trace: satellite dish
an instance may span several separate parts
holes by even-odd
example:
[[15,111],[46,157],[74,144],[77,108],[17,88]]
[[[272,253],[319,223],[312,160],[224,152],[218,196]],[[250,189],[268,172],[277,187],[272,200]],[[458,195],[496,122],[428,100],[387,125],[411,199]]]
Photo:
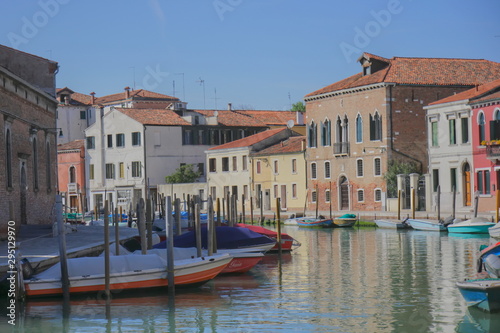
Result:
[[291,119],[287,121],[287,126],[289,129],[293,128],[294,124],[294,120],[292,119]]

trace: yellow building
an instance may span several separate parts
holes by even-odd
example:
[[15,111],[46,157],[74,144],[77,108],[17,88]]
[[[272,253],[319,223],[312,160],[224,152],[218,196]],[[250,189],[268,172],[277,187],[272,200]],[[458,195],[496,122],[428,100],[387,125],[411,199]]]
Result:
[[305,143],[305,136],[295,136],[287,139],[260,151],[250,154],[253,168],[252,169],[253,188],[258,199],[260,191],[262,194],[262,201],[265,210],[271,210],[276,211],[276,199],[280,197],[281,211],[299,212],[303,212],[306,199],[306,190]]

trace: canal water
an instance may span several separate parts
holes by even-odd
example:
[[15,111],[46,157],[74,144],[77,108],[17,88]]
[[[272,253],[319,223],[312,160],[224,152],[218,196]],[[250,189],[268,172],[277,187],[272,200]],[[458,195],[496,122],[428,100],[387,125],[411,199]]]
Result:
[[114,294],[110,305],[93,295],[72,299],[69,309],[63,307],[60,301],[52,299],[29,301],[17,315],[15,327],[6,323],[5,306],[1,310],[0,332],[262,332],[463,332],[500,332],[500,314],[488,314],[475,309],[468,309],[455,285],[456,280],[485,276],[476,272],[479,245],[495,242],[487,236],[458,236],[436,232],[383,230],[374,228],[332,229],[309,229],[287,226],[283,230],[301,242],[302,246],[291,253],[266,255],[265,259],[251,271],[243,275],[218,277],[201,288],[178,291],[174,301],[168,299],[165,291],[144,292],[131,294]]

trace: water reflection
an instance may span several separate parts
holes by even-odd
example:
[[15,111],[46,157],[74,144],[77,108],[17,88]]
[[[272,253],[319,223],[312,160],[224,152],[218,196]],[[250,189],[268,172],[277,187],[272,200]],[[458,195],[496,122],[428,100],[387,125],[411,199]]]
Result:
[[69,331],[82,332],[114,331],[163,332],[244,332],[248,331],[265,332],[285,331],[347,332],[492,332],[498,329],[499,315],[489,315],[467,307],[454,283],[459,279],[480,277],[475,267],[480,245],[489,243],[491,239],[478,237],[454,237],[445,233],[408,230],[384,230],[372,228],[356,229],[303,229],[285,226],[284,231],[298,239],[303,245],[292,253],[267,255],[258,266],[246,274],[218,277],[199,289],[177,292],[174,299],[168,297],[166,290],[130,295],[115,294],[108,307],[106,302],[96,297],[72,298],[68,319],[64,319],[62,303],[56,300],[28,301],[24,310],[24,326],[26,331],[49,332]]

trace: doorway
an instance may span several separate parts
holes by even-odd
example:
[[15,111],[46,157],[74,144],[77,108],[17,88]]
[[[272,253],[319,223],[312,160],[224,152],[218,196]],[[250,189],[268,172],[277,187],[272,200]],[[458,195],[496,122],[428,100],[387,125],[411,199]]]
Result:
[[470,165],[466,162],[463,166],[462,172],[463,174],[463,194],[464,192],[463,198],[463,202],[464,206],[471,206],[471,178]]
[[344,176],[342,176],[339,181],[340,186],[339,184],[340,190],[339,188],[340,193],[339,197],[340,203],[340,210],[349,210],[350,203],[349,202],[349,186],[347,178]]

